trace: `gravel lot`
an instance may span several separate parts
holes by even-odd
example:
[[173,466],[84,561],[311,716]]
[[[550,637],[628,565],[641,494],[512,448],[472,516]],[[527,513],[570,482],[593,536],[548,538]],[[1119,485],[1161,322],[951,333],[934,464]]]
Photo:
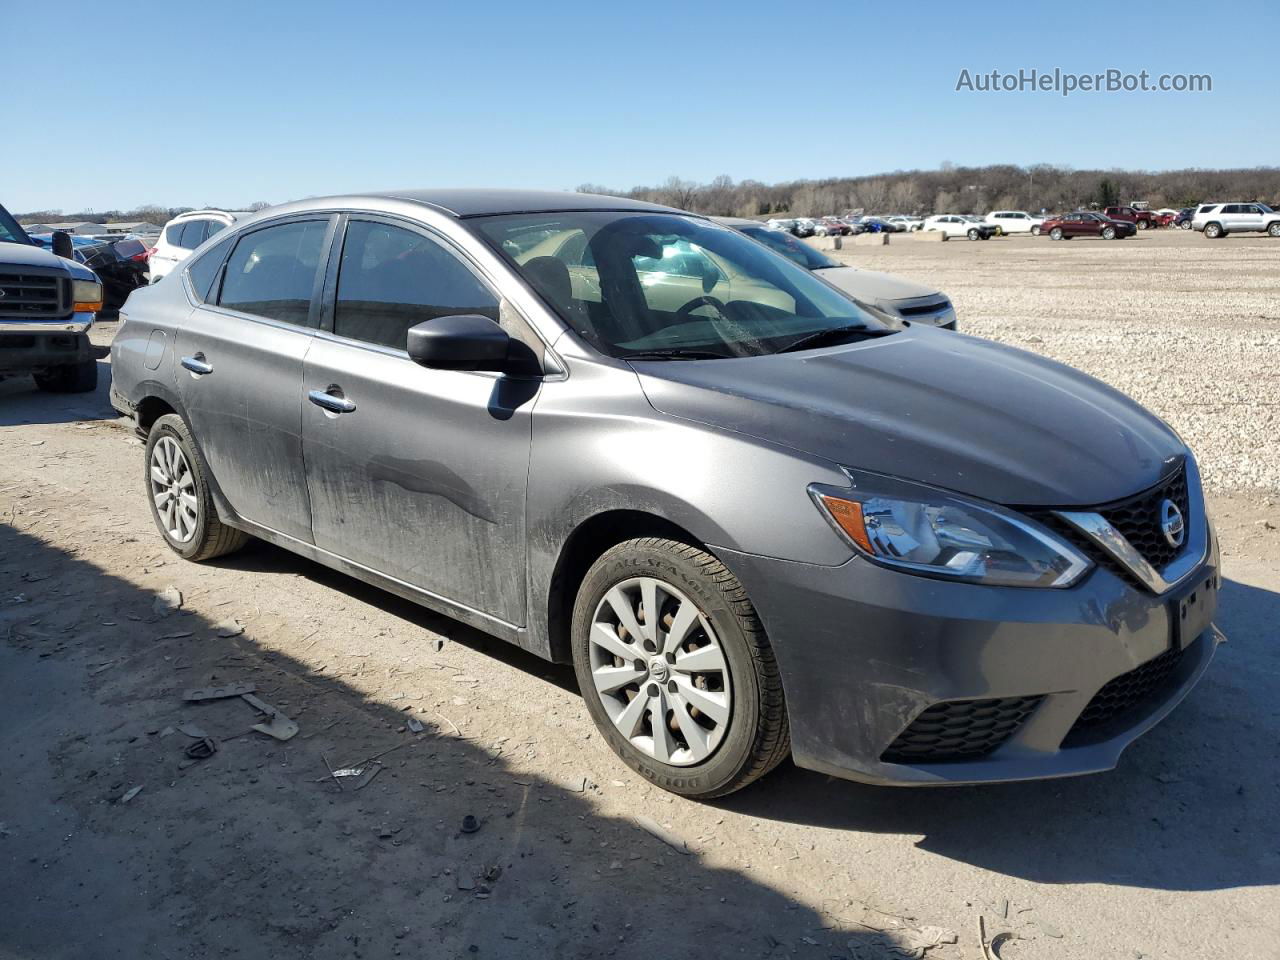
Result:
[[884,247],[849,245],[834,255],[849,263],[934,284],[953,298],[964,331],[1034,350],[1084,370],[1137,399],[1171,424],[1197,453],[1207,485],[1218,490],[1280,487],[1280,240],[1246,235],[1211,242],[1196,232],[1165,229],[1114,242],[1081,238],[1060,242],[1026,236],[935,243],[895,237]]
[[[986,960],[977,936],[980,919],[1001,960],[1275,960],[1280,936],[1280,673],[1280,514],[1275,489],[1276,317],[1265,319],[1280,242],[1163,234],[1115,243],[1021,239],[848,248],[848,260],[936,284],[955,298],[965,327],[1073,362],[1146,400],[1191,440],[1217,489],[1209,503],[1223,543],[1225,577],[1218,622],[1230,638],[1200,686],[1170,718],[1128,749],[1116,771],[1095,777],[981,788],[894,791],[835,780],[784,765],[762,783],[712,805],[666,796],[630,772],[595,735],[568,668],[549,665],[477,632],[260,542],[207,566],[177,561],[156,535],[141,487],[141,446],[106,403],[107,361],[97,393],[77,398],[36,393],[28,380],[0,383],[0,869],[0,960],[106,960],[110,958],[542,958],[901,960],[940,927],[958,938],[927,950],[926,960]],[[258,717],[243,701],[184,704],[183,690],[241,681],[298,722],[301,733],[285,744],[246,730]],[[324,783],[325,772],[381,754],[380,774],[362,790]],[[192,720],[220,742],[216,756],[193,765],[183,757]],[[677,839],[678,851],[648,832],[654,821]],[[476,834],[459,830],[467,813],[480,819]],[[181,593],[177,611],[156,602]]]

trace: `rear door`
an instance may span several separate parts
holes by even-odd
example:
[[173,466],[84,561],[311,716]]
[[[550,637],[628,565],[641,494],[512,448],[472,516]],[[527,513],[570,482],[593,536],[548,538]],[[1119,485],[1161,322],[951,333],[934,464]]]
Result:
[[[198,306],[176,336],[176,351],[182,365],[176,377],[195,437],[222,493],[238,516],[307,543],[311,541],[311,514],[301,453],[302,362],[318,322],[318,299],[324,259],[336,219],[322,214],[272,221],[232,239],[235,247],[211,281],[206,303]],[[192,270],[188,280],[204,283],[204,272]],[[203,266],[204,256],[193,266]]]
[[475,265],[442,237],[406,220],[353,215],[330,259],[325,318],[305,361],[302,419],[307,480],[317,547],[432,594],[517,626],[525,620],[525,497],[531,439],[531,411],[541,380],[521,380],[494,373],[427,369],[410,360],[405,349],[408,327],[443,315],[469,314],[487,315],[540,352],[541,344]]

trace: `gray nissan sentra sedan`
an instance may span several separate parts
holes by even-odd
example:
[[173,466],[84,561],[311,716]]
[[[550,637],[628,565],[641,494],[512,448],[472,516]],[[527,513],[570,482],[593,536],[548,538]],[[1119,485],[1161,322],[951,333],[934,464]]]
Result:
[[206,561],[258,537],[464,621],[551,660],[573,662],[588,709],[610,746],[635,770],[670,791],[702,799],[738,790],[790,755],[802,767],[878,784],[973,783],[1081,774],[1113,768],[1123,749],[1172,710],[1206,670],[1221,636],[1213,625],[1220,563],[1193,456],[1169,426],[1114,390],[1069,368],[1017,349],[911,322],[855,300],[776,252],[708,219],[644,203],[576,194],[446,190],[321,198],[270,209],[217,235],[163,281],[132,294],[113,348],[113,402],[146,437],[144,483],[162,537],[183,558]]

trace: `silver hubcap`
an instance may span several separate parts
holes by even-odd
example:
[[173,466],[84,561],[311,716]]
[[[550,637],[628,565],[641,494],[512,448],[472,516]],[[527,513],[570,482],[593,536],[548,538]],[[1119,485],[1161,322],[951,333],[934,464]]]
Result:
[[194,536],[199,516],[194,477],[186,457],[178,443],[171,437],[165,436],[153,446],[150,461],[150,486],[158,517],[166,533],[176,542],[187,542]]
[[593,681],[602,703],[615,725],[636,749],[660,762],[681,767],[700,763],[712,754],[724,737],[730,719],[732,694],[728,667],[719,640],[706,617],[689,598],[672,586],[654,578],[642,577],[624,581],[611,588],[595,610],[590,636],[590,662]]

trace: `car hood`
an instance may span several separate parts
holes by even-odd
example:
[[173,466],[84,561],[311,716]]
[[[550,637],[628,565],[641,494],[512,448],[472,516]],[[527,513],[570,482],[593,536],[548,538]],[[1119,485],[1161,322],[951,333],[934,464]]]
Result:
[[1008,346],[922,325],[892,335],[835,348],[730,360],[633,362],[651,406],[665,414],[745,434],[848,466],[922,482],[999,503],[1024,506],[1083,506],[1110,502],[1154,485],[1186,448],[1166,424],[1121,393],[1072,368]]
[[0,242],[0,264],[11,266],[63,269],[70,275],[78,279],[97,279],[93,272],[79,263],[59,257],[37,245],[18,243]]
[[873,304],[882,301],[890,301],[938,295],[937,289],[883,273],[863,270],[846,266],[823,268],[814,271],[815,275],[860,300]]

